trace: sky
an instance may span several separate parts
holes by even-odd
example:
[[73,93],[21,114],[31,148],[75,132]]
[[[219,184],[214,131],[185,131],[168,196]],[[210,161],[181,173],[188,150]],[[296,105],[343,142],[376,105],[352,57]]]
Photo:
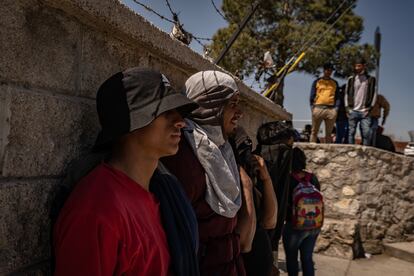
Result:
[[[375,30],[379,25],[382,35],[381,56],[379,78],[379,92],[387,98],[391,105],[391,111],[385,126],[385,134],[392,135],[396,140],[409,141],[407,130],[414,130],[414,85],[410,83],[414,80],[414,72],[413,67],[414,59],[413,55],[414,45],[414,0],[359,0],[354,12],[364,18],[364,29],[360,43],[373,43]],[[169,0],[172,9],[178,13],[181,22],[186,30],[198,37],[211,37],[220,28],[227,26],[227,22],[214,10],[210,0]],[[305,121],[310,122],[311,116],[308,99],[312,82],[314,77],[307,74],[294,72],[286,77],[285,84],[285,108],[293,114],[294,123]],[[172,24],[161,19],[138,5],[131,0],[123,0],[123,2],[156,26],[167,33],[171,32]],[[172,17],[165,0],[138,0],[168,18]],[[189,46],[195,51],[202,54],[202,47],[194,41]],[[217,7],[221,7],[221,0],[214,0]],[[246,84],[250,86],[251,81],[247,79]],[[338,79],[341,85],[345,80]]]

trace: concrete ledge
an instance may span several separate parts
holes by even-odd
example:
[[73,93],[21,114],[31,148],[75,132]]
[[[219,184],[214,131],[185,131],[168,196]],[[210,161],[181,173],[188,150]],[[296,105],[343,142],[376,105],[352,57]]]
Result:
[[403,242],[401,243],[386,243],[384,244],[385,252],[387,255],[403,260],[413,263],[414,263],[414,242]]

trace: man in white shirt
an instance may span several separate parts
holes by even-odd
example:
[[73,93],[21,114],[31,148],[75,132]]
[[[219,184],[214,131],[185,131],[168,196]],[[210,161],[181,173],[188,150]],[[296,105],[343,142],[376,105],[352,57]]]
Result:
[[368,115],[375,103],[377,95],[375,90],[376,80],[366,72],[366,63],[364,59],[359,59],[354,64],[355,75],[349,78],[346,86],[345,95],[345,106],[347,110],[349,123],[349,144],[355,144],[355,134],[359,122],[363,146],[364,145],[371,145],[371,117]]

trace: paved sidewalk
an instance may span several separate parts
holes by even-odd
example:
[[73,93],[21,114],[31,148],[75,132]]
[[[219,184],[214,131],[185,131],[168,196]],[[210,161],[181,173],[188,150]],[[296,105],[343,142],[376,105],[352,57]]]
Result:
[[[368,259],[347,260],[345,259],[330,257],[324,255],[314,254],[314,260],[316,264],[316,275],[319,276],[381,276],[385,275],[398,276],[414,276],[414,263],[408,262],[386,255],[375,255]],[[283,252],[279,258],[284,260]],[[281,273],[281,275],[287,275],[287,273]],[[284,262],[281,266],[284,267]]]

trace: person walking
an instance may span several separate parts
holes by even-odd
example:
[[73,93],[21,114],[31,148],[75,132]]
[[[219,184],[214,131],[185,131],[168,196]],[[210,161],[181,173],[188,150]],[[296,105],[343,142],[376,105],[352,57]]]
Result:
[[375,87],[376,85],[376,80],[366,72],[366,63],[364,59],[358,59],[354,64],[355,75],[351,76],[347,81],[345,93],[345,105],[348,114],[349,128],[349,144],[355,144],[355,138],[356,130],[359,123],[360,127],[362,140],[362,145],[371,145],[371,118],[369,114],[376,101],[377,95]]

